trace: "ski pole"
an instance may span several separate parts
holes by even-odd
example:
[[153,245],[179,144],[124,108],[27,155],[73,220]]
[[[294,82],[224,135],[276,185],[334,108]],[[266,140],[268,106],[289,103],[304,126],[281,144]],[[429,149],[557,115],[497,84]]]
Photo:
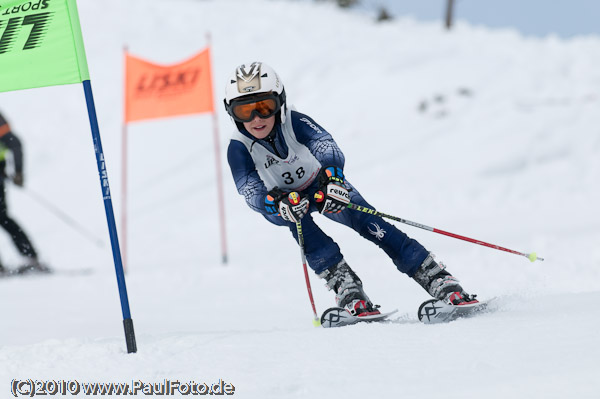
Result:
[[347,207],[351,209],[378,216],[400,222],[408,225],[451,237],[477,244],[499,250],[522,256],[527,257],[532,262],[538,260],[543,261],[544,259],[540,257],[534,252],[528,254],[519,252],[496,245],[477,240],[445,231],[407,220],[380,212],[373,209],[367,208],[356,204],[348,203]]
[[73,228],[100,247],[104,247],[104,241],[96,237],[64,212],[41,196],[28,188],[29,189],[22,190],[31,198],[32,198],[42,205],[48,210],[65,223]]
[[312,292],[311,286],[307,269],[307,263],[305,254],[303,233],[302,230],[301,222],[297,220],[296,224],[298,240],[300,249],[304,272],[308,293],[312,308],[314,317],[313,324],[316,327],[320,325],[320,320],[317,313]]

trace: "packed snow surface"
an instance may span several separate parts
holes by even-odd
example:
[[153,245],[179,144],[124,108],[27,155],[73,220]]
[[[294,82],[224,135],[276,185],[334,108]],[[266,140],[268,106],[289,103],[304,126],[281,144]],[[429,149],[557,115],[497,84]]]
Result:
[[[0,94],[0,108],[25,146],[26,188],[7,187],[9,210],[31,236],[44,261],[56,269],[55,275],[0,280],[0,396],[9,398],[13,379],[127,383],[176,381],[212,384],[222,380],[235,387],[234,398],[417,398],[464,397],[481,398],[597,398],[599,394],[600,212],[600,37],[591,36],[569,39],[524,37],[511,30],[492,30],[460,23],[449,33],[438,23],[419,23],[405,17],[379,25],[368,15],[343,11],[328,3],[252,0],[188,1],[98,0],[78,2],[117,222],[121,226],[123,46],[136,55],[161,64],[177,63],[204,49],[211,34],[221,160],[223,171],[229,263],[222,265],[212,117],[203,115],[136,123],[128,126],[128,228],[126,281],[139,352],[126,354],[121,310],[84,95],[80,84]],[[250,210],[236,191],[224,157],[233,125],[220,104],[226,80],[235,66],[258,59],[276,68],[284,82],[289,102],[330,131],[346,156],[345,174],[377,210],[426,225],[545,258],[533,263],[522,257],[399,224],[399,228],[434,252],[469,291],[483,299],[496,298],[496,312],[443,325],[424,326],[416,318],[417,307],[429,297],[416,283],[398,271],[382,251],[348,229],[315,214],[316,221],[338,242],[346,259],[362,279],[368,295],[385,310],[400,310],[392,322],[333,329],[314,328],[297,244],[285,229],[273,226]],[[315,275],[310,276],[318,312],[334,305],[334,296]],[[1,260],[8,266],[21,261],[5,233],[0,236]],[[95,240],[65,221],[39,200],[40,196],[83,226]]]

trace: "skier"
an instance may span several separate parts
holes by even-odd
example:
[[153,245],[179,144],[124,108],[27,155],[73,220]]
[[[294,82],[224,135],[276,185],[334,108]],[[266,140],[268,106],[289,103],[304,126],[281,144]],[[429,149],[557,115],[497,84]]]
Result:
[[[10,177],[6,174],[6,155],[9,150],[12,154],[14,169],[14,173],[10,178],[15,185],[22,188],[24,183],[23,172],[23,157],[21,141],[12,131],[4,117],[0,113],[0,225],[7,231],[21,255],[26,258],[25,264],[18,269],[18,273],[29,271],[41,271],[45,272],[49,271],[47,267],[40,264],[38,260],[38,255],[27,235],[17,223],[12,218],[8,216],[7,209],[5,186],[4,180]],[[7,271],[0,262],[0,273]]]
[[380,313],[364,291],[362,282],[345,260],[338,245],[315,224],[311,213],[318,212],[330,219],[354,229],[363,237],[379,246],[391,259],[399,271],[411,277],[433,297],[453,305],[477,303],[476,297],[466,293],[456,278],[446,271],[443,263],[434,261],[434,256],[419,243],[380,217],[346,209],[349,202],[366,207],[372,208],[346,178],[343,172],[345,161],[344,155],[328,132],[311,118],[288,107],[283,83],[275,71],[264,63],[255,63],[238,66],[226,85],[225,108],[237,127],[228,146],[228,161],[239,194],[243,195],[248,205],[275,225],[288,227],[297,241],[296,221],[301,221],[308,264],[320,278],[325,279],[327,288],[336,292],[336,304],[358,317]]

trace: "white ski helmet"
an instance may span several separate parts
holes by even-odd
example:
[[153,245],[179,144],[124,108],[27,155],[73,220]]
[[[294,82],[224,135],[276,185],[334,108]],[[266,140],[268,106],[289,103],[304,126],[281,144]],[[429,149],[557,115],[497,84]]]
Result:
[[235,122],[232,107],[232,100],[251,98],[255,95],[265,93],[272,93],[278,100],[280,108],[279,111],[281,122],[285,122],[285,117],[287,108],[285,91],[283,83],[276,72],[270,67],[264,63],[260,62],[254,62],[250,64],[243,64],[237,67],[227,83],[224,102],[226,110]]

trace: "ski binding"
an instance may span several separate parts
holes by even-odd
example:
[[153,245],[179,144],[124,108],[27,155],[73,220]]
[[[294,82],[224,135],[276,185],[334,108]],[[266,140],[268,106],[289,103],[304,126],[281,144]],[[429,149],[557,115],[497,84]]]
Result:
[[488,306],[488,301],[462,305],[454,305],[435,299],[430,299],[421,304],[418,310],[418,317],[420,321],[426,324],[434,324],[451,322],[459,318],[471,317],[480,313],[486,310]]

